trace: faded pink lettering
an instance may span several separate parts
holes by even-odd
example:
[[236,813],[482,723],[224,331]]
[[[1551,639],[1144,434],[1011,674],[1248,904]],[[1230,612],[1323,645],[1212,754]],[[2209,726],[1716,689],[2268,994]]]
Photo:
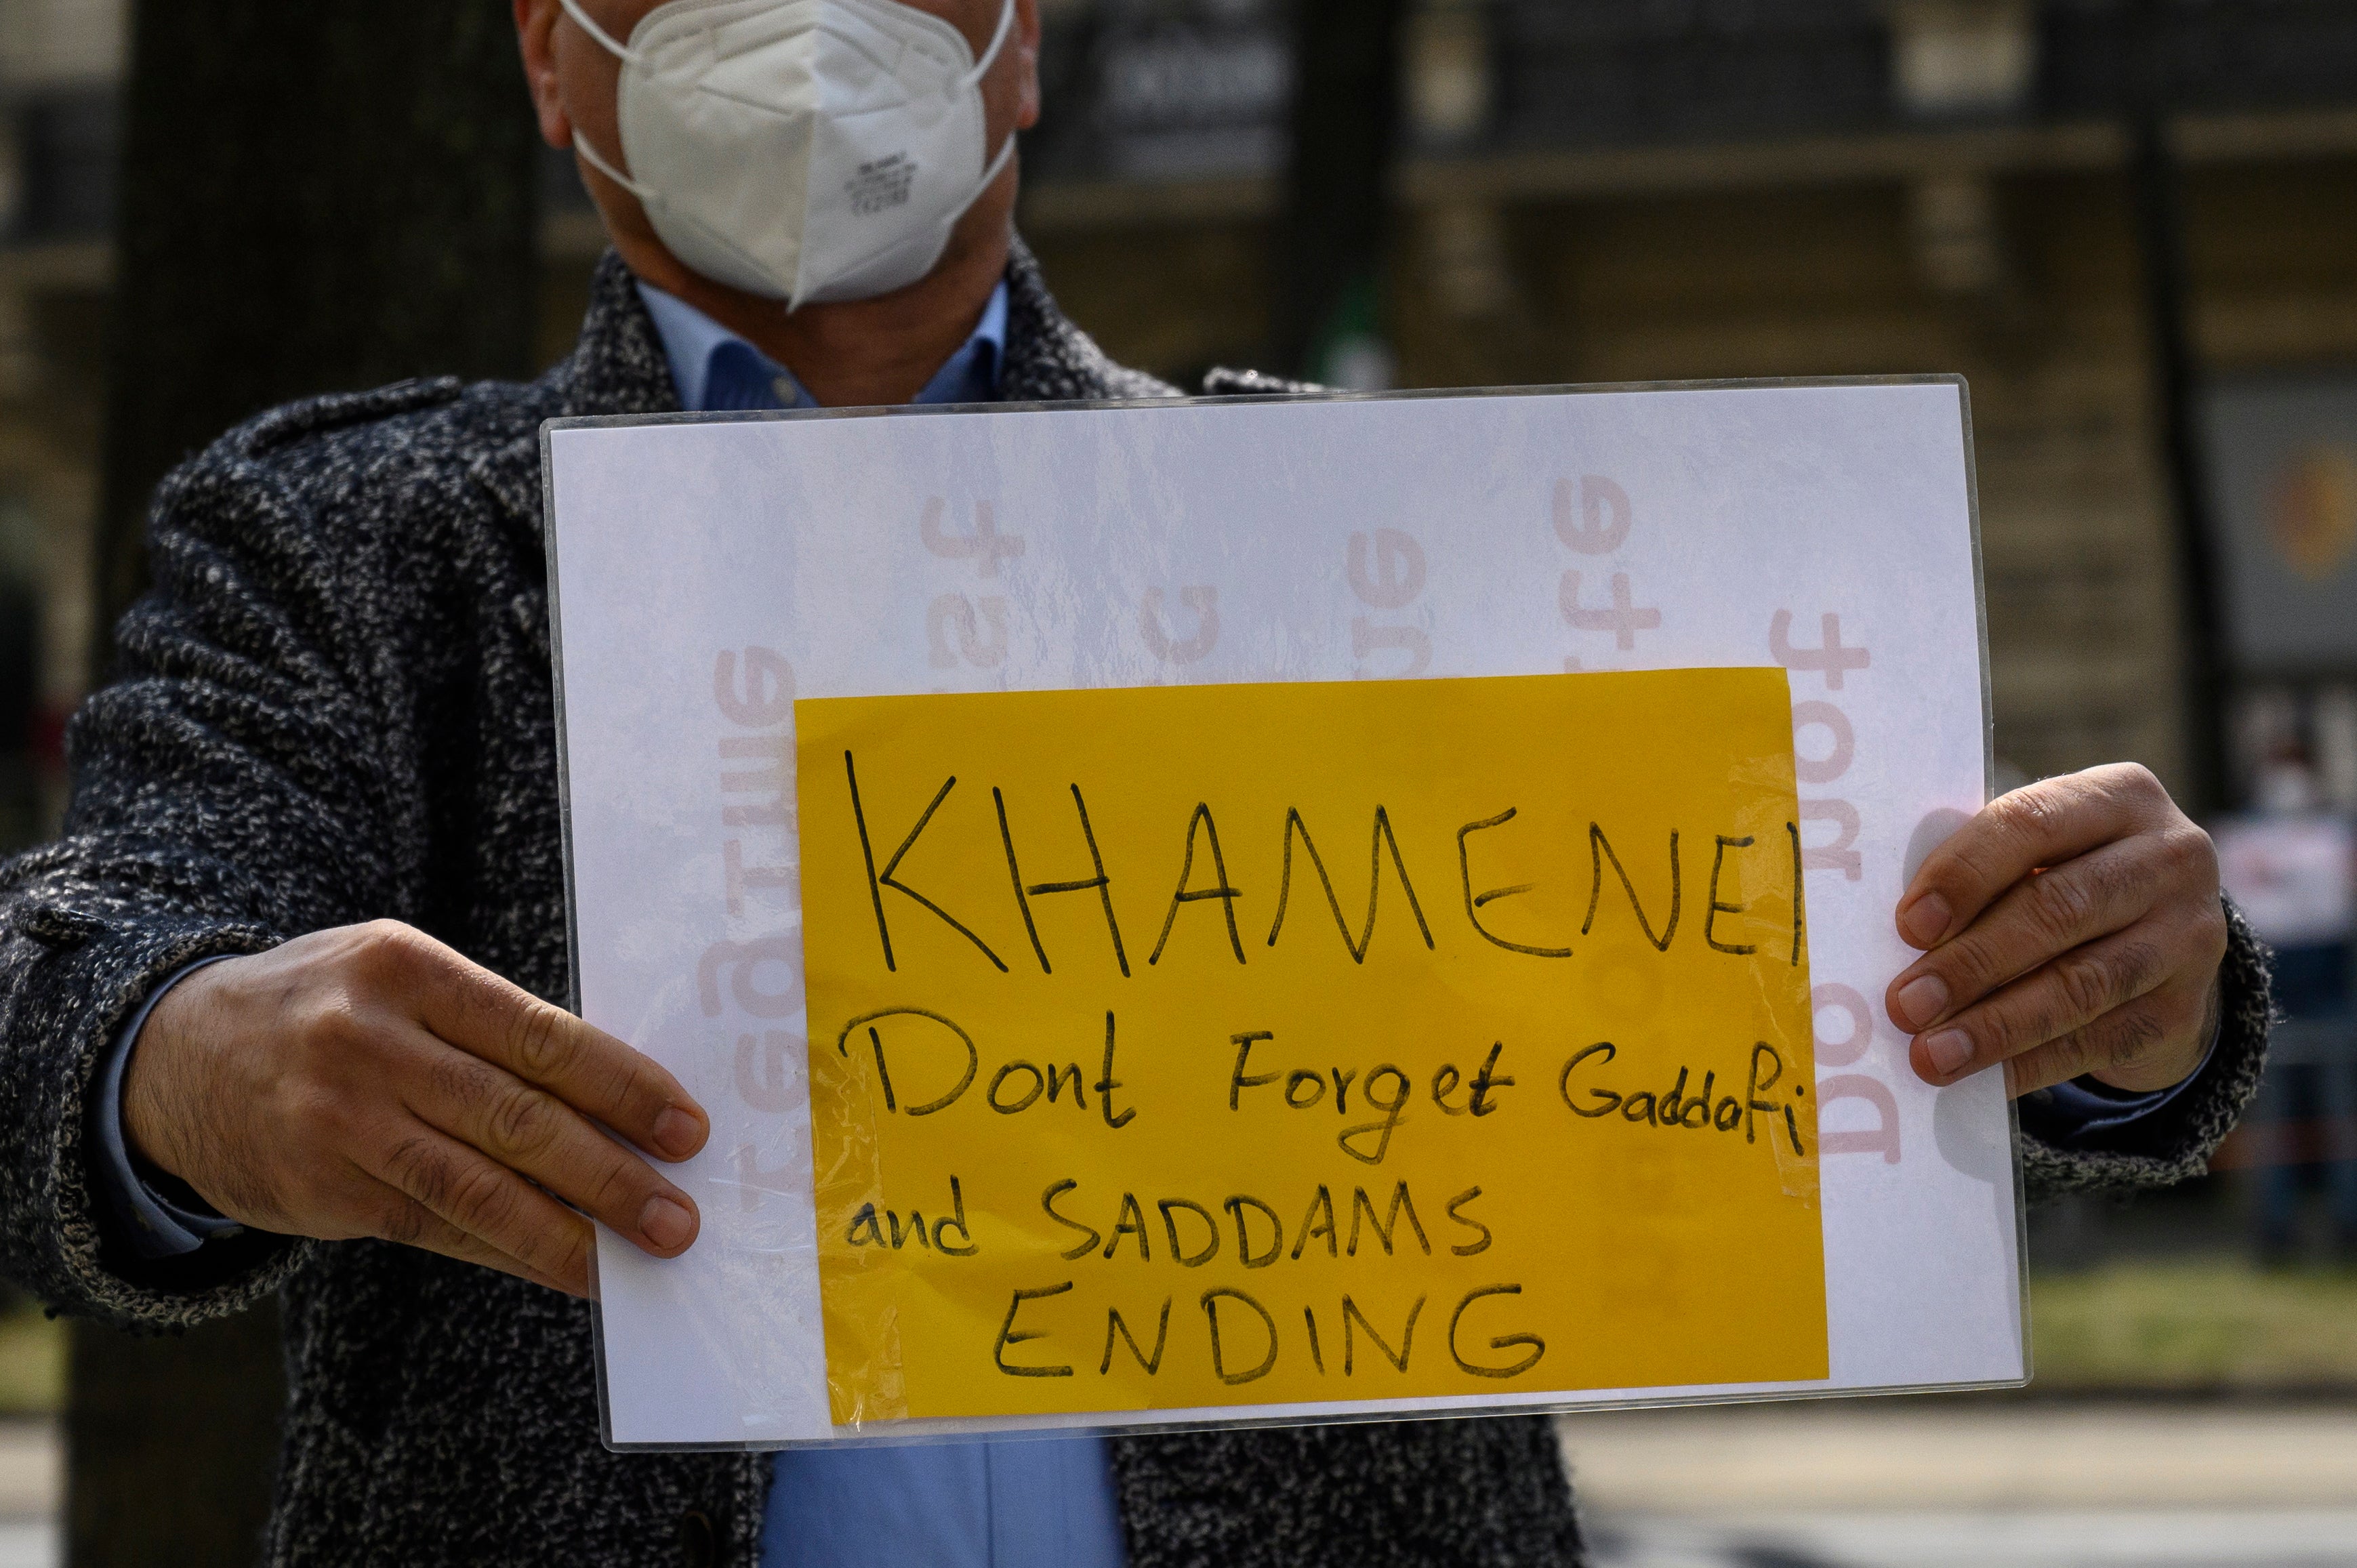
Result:
[[1864,646],[1846,646],[1841,642],[1838,615],[1828,611],[1821,617],[1822,642],[1818,648],[1795,648],[1790,640],[1793,617],[1789,609],[1778,609],[1770,619],[1770,654],[1787,669],[1822,674],[1828,690],[1843,690],[1846,671],[1868,669],[1871,656]]
[[1800,800],[1799,815],[1802,822],[1832,821],[1841,829],[1836,838],[1830,843],[1803,846],[1803,862],[1804,870],[1840,870],[1847,881],[1860,881],[1862,875],[1862,855],[1853,847],[1863,827],[1857,808],[1846,800]]
[[[987,641],[982,638],[974,602],[959,594],[944,594],[934,599],[929,608],[927,621],[931,667],[944,670],[958,666],[961,655],[967,664],[985,668],[999,665],[1006,656],[1008,641],[1005,599],[988,596],[979,601],[980,621],[990,628]],[[958,645],[953,651],[949,637],[953,628]]]
[[1811,994],[1813,1015],[1834,1009],[1846,1014],[1851,1022],[1847,1035],[1840,1040],[1831,1040],[1820,1030],[1815,1032],[1815,1061],[1819,1067],[1846,1067],[1859,1061],[1872,1042],[1873,1024],[1866,999],[1854,988],[1835,982],[1814,986]]
[[920,536],[925,548],[932,554],[946,559],[975,562],[978,576],[996,579],[1000,560],[1019,557],[1026,552],[1025,540],[1017,535],[1002,535],[996,531],[992,502],[978,499],[974,504],[975,522],[973,533],[962,536],[948,534],[942,526],[947,505],[941,497],[927,498],[920,520]]
[[735,1081],[740,1096],[754,1110],[780,1114],[792,1109],[794,1083],[788,1066],[802,1049],[802,1040],[784,1031],[771,1030],[759,1036],[749,1033],[738,1036],[735,1067]]
[[[1423,674],[1431,663],[1432,650],[1428,635],[1415,627],[1376,625],[1361,616],[1351,622],[1352,650],[1354,657],[1363,660],[1378,650],[1404,650],[1409,655],[1408,666],[1393,678],[1412,679]],[[1362,677],[1372,676],[1374,672],[1362,667],[1356,673]]]
[[[1855,756],[1855,732],[1846,714],[1827,702],[1812,700],[1795,703],[1792,712],[1795,738],[1795,771],[1799,782],[1811,785],[1829,783],[1840,778],[1849,768]],[[1833,738],[1832,751],[1823,758],[1812,758],[1799,754],[1799,733],[1813,726],[1826,729]]]
[[780,733],[763,736],[723,737],[718,743],[718,757],[725,761],[759,761],[766,766],[754,769],[727,769],[720,773],[720,788],[723,793],[759,793],[781,791],[785,786],[787,763],[790,756],[790,736]]
[[[1891,1090],[1878,1079],[1862,1074],[1844,1074],[1819,1081],[1819,1140],[1821,1151],[1826,1155],[1853,1153],[1879,1153],[1887,1165],[1900,1162],[1900,1112]],[[1871,1129],[1825,1131],[1824,1124],[1825,1111],[1835,1101],[1853,1099],[1863,1101],[1876,1107],[1878,1125]]]
[[1576,570],[1564,572],[1559,587],[1559,607],[1566,621],[1576,629],[1613,631],[1619,650],[1627,651],[1634,650],[1636,631],[1660,628],[1662,618],[1659,608],[1634,607],[1628,575],[1617,573],[1610,579],[1611,602],[1609,607],[1591,609],[1580,607],[1582,574]]
[[[729,993],[738,1008],[753,1017],[770,1019],[792,1017],[800,1003],[799,932],[742,941],[723,940],[716,943],[699,959],[697,979],[700,1003],[705,1016],[718,1016],[723,1010],[719,982],[722,970],[730,970]],[[783,991],[764,991],[755,983],[759,967],[765,963],[776,964],[785,970],[788,985]]]
[[1426,576],[1426,559],[1416,539],[1401,531],[1388,528],[1376,530],[1372,540],[1364,532],[1351,534],[1348,542],[1347,575],[1353,592],[1361,601],[1375,608],[1393,609],[1406,607],[1422,591]]
[[726,905],[731,917],[742,917],[748,893],[759,890],[792,890],[796,885],[798,866],[792,860],[780,865],[761,866],[745,865],[740,840],[733,838],[724,841],[723,856]]
[[1589,474],[1581,478],[1576,491],[1570,478],[1557,479],[1553,490],[1553,517],[1555,532],[1568,548],[1584,554],[1604,554],[1620,547],[1630,532],[1633,513],[1627,491],[1609,478]]
[[1161,589],[1148,589],[1141,598],[1140,632],[1149,650],[1161,661],[1182,665],[1196,662],[1207,656],[1217,644],[1220,628],[1216,587],[1210,585],[1181,586],[1177,592],[1180,603],[1198,617],[1198,628],[1194,635],[1180,640],[1173,638],[1166,628],[1164,617],[1165,601]]
[[784,725],[791,718],[795,689],[793,673],[788,660],[770,649],[756,646],[743,650],[743,685],[738,688],[738,653],[724,650],[716,656],[713,687],[716,703],[731,722],[748,728],[770,728]]

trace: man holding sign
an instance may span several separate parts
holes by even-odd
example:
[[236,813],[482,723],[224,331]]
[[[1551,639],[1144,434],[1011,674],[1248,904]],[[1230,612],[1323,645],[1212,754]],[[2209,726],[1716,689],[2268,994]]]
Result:
[[[599,1445],[589,1308],[593,1219],[658,1259],[695,1244],[697,1204],[664,1170],[705,1147],[708,1112],[652,1060],[558,1009],[568,974],[538,431],[550,417],[830,405],[1131,399],[1171,391],[1110,362],[1060,315],[1012,230],[1015,133],[1036,119],[1038,18],[1030,0],[517,0],[517,27],[545,134],[578,156],[612,240],[574,357],[531,387],[420,383],[295,405],[250,423],[165,483],[153,519],[156,589],[121,628],[124,677],[76,719],[77,793],[64,840],[0,878],[0,1046],[8,1053],[5,1224],[9,1271],[59,1308],[153,1329],[195,1323],[285,1290],[295,1382],[272,1561],[1014,1565],[1551,1563],[1577,1557],[1577,1530],[1548,1427],[1536,1418],[787,1453],[616,1455]],[[1997,1068],[2033,1102],[2024,1162],[2039,1190],[2157,1184],[2197,1172],[2255,1087],[2268,1010],[2260,953],[2220,900],[2210,844],[2142,768],[2115,766],[2015,791],[1930,851],[1892,918],[1922,958],[1893,980],[1884,1004],[1932,1084]],[[1243,1039],[1229,1074],[1238,1114],[1283,1115],[1311,1094]],[[1799,1146],[1803,1112],[1755,1081],[1724,1136],[1747,1114]],[[1191,1208],[1241,1234],[1274,1197],[1223,1190]],[[1331,1095],[1391,1098],[1380,1062],[1332,1069]],[[1118,1118],[1111,1020],[1090,1112]],[[1365,1223],[1404,1237],[1407,1210],[1374,1183]],[[945,1186],[927,1241],[957,1246],[961,1192]],[[1481,1064],[1430,1090],[1470,1117]],[[1120,1241],[1126,1214],[1065,1208],[1078,1228]],[[1753,914],[1801,944],[1800,894]],[[1709,951],[1757,953],[1767,936],[1722,925]],[[1222,883],[1182,883],[1215,937]],[[868,938],[846,917],[813,943]],[[1011,1319],[1001,1369],[1026,1365]]]

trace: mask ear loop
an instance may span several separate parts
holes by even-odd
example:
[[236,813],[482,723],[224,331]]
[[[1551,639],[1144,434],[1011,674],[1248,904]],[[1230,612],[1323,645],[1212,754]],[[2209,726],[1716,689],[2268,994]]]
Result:
[[637,54],[627,46],[619,42],[586,14],[577,0],[559,0],[566,14],[594,39],[610,53],[626,62],[639,63]]
[[[599,156],[587,137],[576,127],[574,147],[593,168],[645,203],[660,203],[659,195],[651,188],[640,184]],[[627,64],[641,63],[636,52],[617,41],[585,13],[577,0],[559,0],[564,11],[600,46]]]
[[[982,58],[969,72],[960,79],[957,91],[963,91],[976,85],[988,71],[1011,32],[1016,16],[1016,0],[1006,0],[996,29]],[[570,9],[574,0],[562,0]]]
[[977,184],[974,194],[960,209],[959,216],[993,184],[1009,162],[1016,149],[1017,134],[1010,126],[998,152],[988,163]]
[[[961,80],[959,91],[968,91],[976,86],[991,66],[1011,31],[1016,15],[1016,0],[1006,0],[996,32],[981,60]],[[989,160],[972,194],[948,220],[953,223],[988,189],[1006,166],[1016,150],[1017,133],[1010,126],[997,154]]]
[[574,148],[592,167],[646,204],[662,205],[659,193],[623,173],[597,154],[588,140],[576,128]]

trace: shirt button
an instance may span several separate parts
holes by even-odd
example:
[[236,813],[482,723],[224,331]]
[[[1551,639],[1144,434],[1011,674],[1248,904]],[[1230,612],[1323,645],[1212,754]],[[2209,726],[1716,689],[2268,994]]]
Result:
[[701,1510],[688,1509],[681,1516],[676,1532],[680,1549],[681,1560],[686,1568],[715,1568],[717,1557],[717,1545],[715,1529],[709,1517]]

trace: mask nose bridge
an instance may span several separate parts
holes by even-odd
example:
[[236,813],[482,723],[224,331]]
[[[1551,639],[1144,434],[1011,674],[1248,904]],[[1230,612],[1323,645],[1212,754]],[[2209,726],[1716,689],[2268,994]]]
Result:
[[[816,29],[834,33],[841,42],[866,56],[885,75],[898,78],[909,57],[920,51],[906,25],[897,27],[866,17],[865,32],[880,35],[888,48],[878,51],[874,38],[854,38],[845,29],[827,27],[823,10]],[[953,93],[972,89],[988,71],[1011,34],[1017,13],[1016,0],[1004,0],[993,36],[979,59],[954,78],[948,90]],[[644,51],[618,40],[587,14],[579,0],[559,0],[565,13],[604,48],[627,64],[651,70],[658,63]],[[707,21],[693,29],[697,55],[691,62],[668,58],[661,63],[674,70],[683,64],[703,72],[718,69],[724,58],[720,26]],[[879,0],[885,9],[909,11],[927,21],[940,20],[901,0]],[[666,4],[642,18],[632,38],[673,7]],[[845,7],[855,15],[862,8],[855,5]],[[675,43],[662,51],[670,56]]]
[[[856,105],[826,104],[823,112],[834,116],[850,117],[906,110],[916,96],[908,91],[902,66],[912,52],[905,40],[894,36],[877,37],[874,28],[852,29],[827,26],[823,22],[812,29],[828,47],[855,56],[864,66],[865,101]],[[758,45],[723,57],[716,50],[710,67],[694,74],[691,89],[698,94],[726,101],[766,115],[786,113],[778,105],[732,80],[726,59],[737,54],[759,57],[764,46]],[[815,75],[823,81],[829,74],[822,70]]]
[[[821,22],[820,28],[839,47],[852,50],[865,59],[879,76],[897,81],[905,81],[905,69],[911,57],[921,53],[906,28],[882,25],[869,17],[860,16],[860,27],[854,28]],[[844,10],[859,16],[858,7],[847,6]]]
[[[921,47],[919,29],[932,32],[936,41],[948,41],[973,59],[963,33],[943,19],[902,0],[852,0],[843,7],[856,16],[867,9],[897,16],[896,22],[885,22],[863,16],[866,30],[883,35],[892,46],[887,68],[896,75],[911,56],[925,56],[937,70],[943,65],[939,56]],[[1016,16],[1016,0],[1004,0],[995,31],[978,60],[947,79],[943,89],[952,95],[974,88],[988,71],[1012,31]],[[872,60],[878,56],[863,45]]]

